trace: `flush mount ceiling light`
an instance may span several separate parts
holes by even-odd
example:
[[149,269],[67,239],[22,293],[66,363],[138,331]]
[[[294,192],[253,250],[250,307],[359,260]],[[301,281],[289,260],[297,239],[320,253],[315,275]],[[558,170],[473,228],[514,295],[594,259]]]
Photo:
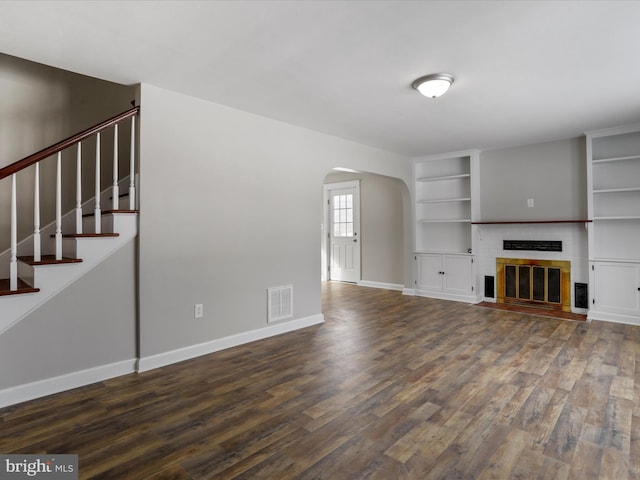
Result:
[[419,78],[413,82],[412,86],[422,94],[427,97],[434,98],[441,96],[446,92],[454,81],[454,77],[450,74],[444,73],[437,73],[424,76]]

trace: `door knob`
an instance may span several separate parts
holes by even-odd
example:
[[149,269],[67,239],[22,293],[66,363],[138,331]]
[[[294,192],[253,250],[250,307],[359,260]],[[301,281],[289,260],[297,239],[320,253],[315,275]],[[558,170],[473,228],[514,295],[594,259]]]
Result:
[[353,241],[354,243],[357,242],[357,239],[354,239]]

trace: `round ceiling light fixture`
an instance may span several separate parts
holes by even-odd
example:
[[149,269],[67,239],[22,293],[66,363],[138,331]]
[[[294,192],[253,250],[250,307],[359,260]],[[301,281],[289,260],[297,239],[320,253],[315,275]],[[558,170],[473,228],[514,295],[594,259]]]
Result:
[[446,73],[437,73],[424,76],[417,79],[413,82],[412,86],[424,96],[432,98],[436,98],[444,94],[449,88],[454,81],[453,75]]

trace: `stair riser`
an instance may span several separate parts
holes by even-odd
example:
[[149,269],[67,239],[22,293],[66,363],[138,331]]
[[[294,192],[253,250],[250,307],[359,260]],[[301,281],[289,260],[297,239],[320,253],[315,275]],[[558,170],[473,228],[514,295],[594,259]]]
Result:
[[46,285],[57,280],[60,274],[60,269],[64,269],[65,275],[73,277],[76,274],[73,272],[80,270],[82,267],[78,264],[43,265],[33,266],[26,264],[22,262],[18,262],[18,272],[21,279],[33,286],[36,285]]
[[[113,225],[113,215],[101,215],[101,233],[110,233],[114,232]],[[83,233],[95,233],[95,216],[91,216],[89,217],[83,217]]]

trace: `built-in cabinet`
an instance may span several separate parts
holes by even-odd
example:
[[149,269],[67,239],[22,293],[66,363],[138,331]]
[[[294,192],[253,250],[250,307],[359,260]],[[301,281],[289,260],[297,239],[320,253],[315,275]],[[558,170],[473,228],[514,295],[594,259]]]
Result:
[[608,320],[627,323],[640,324],[640,124],[623,127],[587,132],[587,167],[588,189],[589,231],[589,247],[591,298],[589,317],[593,319]]
[[475,289],[473,283],[473,257],[468,255],[444,254],[428,254],[416,254],[416,294],[426,296],[457,300],[465,300],[472,301]]
[[421,157],[414,160],[415,218],[415,292],[420,295],[474,302],[476,289],[474,284],[473,259],[474,229],[471,223],[479,211],[476,192],[478,161],[478,152],[474,150],[434,156]]

